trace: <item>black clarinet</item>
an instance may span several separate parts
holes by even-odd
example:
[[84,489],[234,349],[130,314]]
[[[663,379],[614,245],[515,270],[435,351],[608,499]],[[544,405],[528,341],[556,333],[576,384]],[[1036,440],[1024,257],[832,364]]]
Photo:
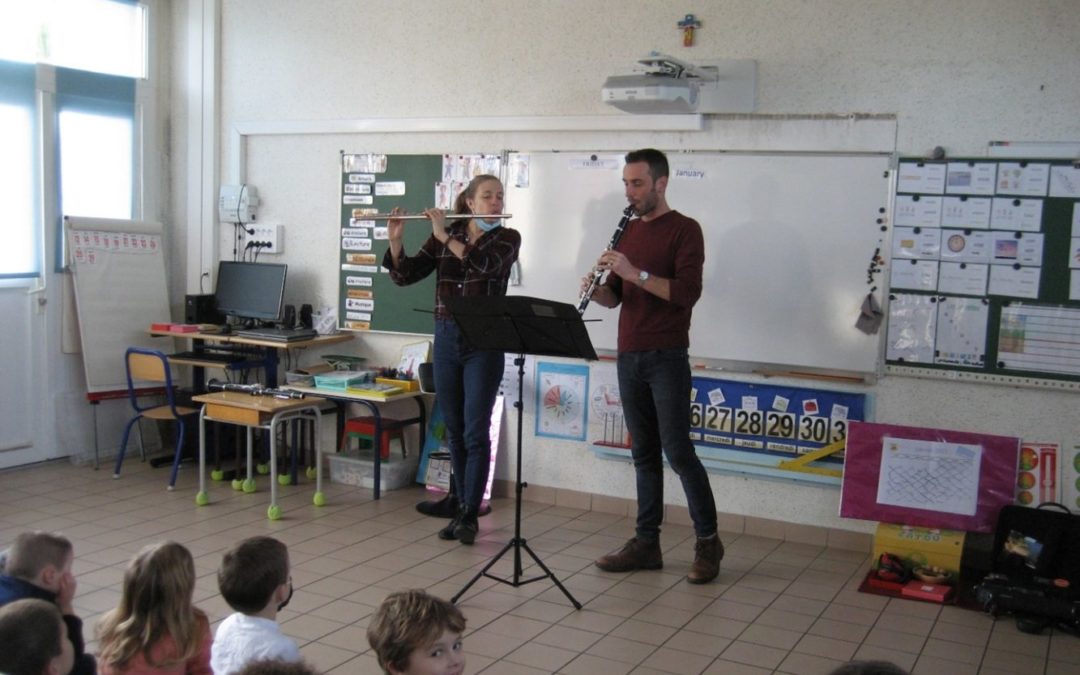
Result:
[[215,379],[210,379],[207,383],[207,389],[211,391],[231,391],[235,392],[246,393],[252,396],[270,396],[281,399],[302,399],[305,397],[304,393],[291,390],[267,387],[260,384],[243,384],[223,382]]
[[[583,314],[589,303],[604,273],[604,270],[597,268],[593,270],[593,275],[589,286],[581,295],[579,300],[578,309],[579,314]],[[634,215],[634,209],[632,205],[626,207],[623,212],[623,216],[619,222],[605,250],[608,251],[615,248],[624,232],[627,225]]]

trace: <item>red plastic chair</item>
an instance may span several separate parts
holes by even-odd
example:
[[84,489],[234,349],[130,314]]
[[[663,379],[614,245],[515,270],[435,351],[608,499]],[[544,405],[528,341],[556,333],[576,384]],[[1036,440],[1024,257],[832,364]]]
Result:
[[[404,436],[404,424],[399,420],[392,418],[380,417],[381,427],[380,458],[384,460],[388,459],[390,454],[390,441],[396,438],[400,444],[403,457],[408,456]],[[361,416],[347,419],[344,426],[341,444],[341,450],[345,449],[351,436],[367,440],[369,444],[373,444],[375,431],[374,416]]]

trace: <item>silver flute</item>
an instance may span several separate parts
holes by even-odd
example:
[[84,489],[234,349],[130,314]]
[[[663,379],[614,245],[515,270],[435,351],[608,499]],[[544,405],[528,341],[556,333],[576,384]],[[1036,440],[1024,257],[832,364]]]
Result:
[[235,392],[246,393],[252,396],[270,396],[281,399],[302,399],[305,397],[304,393],[285,389],[272,388],[259,384],[243,384],[224,382],[214,379],[210,379],[207,383],[207,389],[211,391],[231,391]]
[[[590,301],[604,274],[605,270],[598,268],[594,268],[592,278],[589,285],[580,297],[577,309],[580,315],[584,313]],[[634,209],[632,205],[626,207],[623,212],[623,216],[619,222],[605,250],[609,251],[615,248],[624,232],[627,225],[634,215]]]
[[[410,214],[373,213],[358,216],[354,219],[359,220],[430,220],[428,216],[424,214]],[[449,211],[444,211],[444,215],[446,219],[451,221],[472,218],[478,215],[488,220],[503,219],[513,218],[512,214],[487,214],[457,213]]]

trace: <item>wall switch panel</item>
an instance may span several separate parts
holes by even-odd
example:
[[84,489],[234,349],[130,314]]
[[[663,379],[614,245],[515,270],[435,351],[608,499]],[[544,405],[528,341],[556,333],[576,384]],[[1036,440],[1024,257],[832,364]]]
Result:
[[[283,225],[257,224],[253,223],[246,226],[248,230],[254,233],[245,232],[244,239],[244,251],[258,252],[260,254],[279,254],[283,253],[284,238],[283,233]],[[256,246],[261,243],[266,245]]]

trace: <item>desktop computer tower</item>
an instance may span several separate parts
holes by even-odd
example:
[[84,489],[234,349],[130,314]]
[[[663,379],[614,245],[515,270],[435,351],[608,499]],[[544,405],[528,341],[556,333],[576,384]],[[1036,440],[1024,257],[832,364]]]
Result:
[[185,308],[184,323],[189,324],[220,324],[224,322],[224,318],[217,310],[214,294],[185,295]]

